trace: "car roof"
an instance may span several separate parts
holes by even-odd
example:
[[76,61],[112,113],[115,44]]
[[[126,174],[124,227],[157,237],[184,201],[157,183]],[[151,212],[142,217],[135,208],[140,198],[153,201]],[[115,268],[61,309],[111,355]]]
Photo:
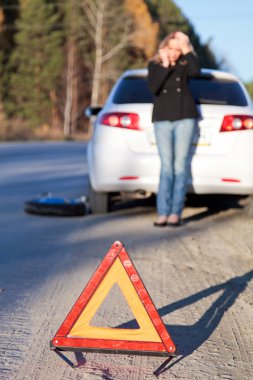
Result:
[[[203,68],[202,68],[200,72],[200,76],[211,76],[215,78],[226,79],[234,80],[238,81],[239,79],[234,75],[230,73],[224,71],[211,69]],[[146,68],[142,68],[144,69],[138,69],[128,70],[123,73],[121,77],[123,78],[126,77],[134,77],[132,76],[141,77],[146,77],[148,72],[148,69]]]

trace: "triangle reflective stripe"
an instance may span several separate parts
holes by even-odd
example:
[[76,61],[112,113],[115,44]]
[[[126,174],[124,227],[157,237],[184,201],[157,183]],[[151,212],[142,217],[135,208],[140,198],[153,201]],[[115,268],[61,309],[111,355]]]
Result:
[[[153,355],[170,355],[176,352],[176,347],[166,329],[143,283],[122,243],[117,241],[112,246],[90,280],[51,342],[51,347],[66,350],[77,350],[103,352],[102,351],[122,353],[127,352],[138,354],[139,353],[145,353]],[[126,329],[106,327],[99,327],[90,325],[92,319],[101,305],[110,290],[114,284],[118,285],[139,325],[138,329]]]
[[[120,340],[124,339],[136,341],[162,342],[154,326],[131,281],[126,272],[124,267],[119,258],[117,258],[95,292],[92,298],[68,334],[69,337],[78,337],[108,339],[115,339]],[[89,324],[91,320],[107,295],[111,288],[117,282],[122,291],[140,327],[139,329],[106,328],[90,326]]]

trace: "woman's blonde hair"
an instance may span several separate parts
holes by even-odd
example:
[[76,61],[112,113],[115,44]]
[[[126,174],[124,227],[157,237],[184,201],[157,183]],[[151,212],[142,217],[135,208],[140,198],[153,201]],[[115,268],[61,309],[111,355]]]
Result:
[[[163,48],[168,46],[170,41],[176,38],[176,32],[172,32],[163,39],[160,43],[157,51],[151,60],[157,63],[161,63],[161,58],[159,52],[159,50]],[[196,54],[192,45],[190,43],[191,52],[192,52],[195,56]]]
[[152,61],[154,61],[158,63],[161,63],[161,58],[159,52],[159,50],[165,47],[167,47],[170,41],[170,40],[175,39],[175,36],[176,32],[172,32],[163,39],[160,43],[158,47],[157,51],[154,56],[153,55]]

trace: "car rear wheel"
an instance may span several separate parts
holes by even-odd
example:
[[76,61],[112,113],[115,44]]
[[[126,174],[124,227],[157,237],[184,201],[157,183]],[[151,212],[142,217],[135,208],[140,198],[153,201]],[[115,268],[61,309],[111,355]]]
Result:
[[253,195],[252,195],[250,196],[249,196],[244,207],[244,210],[246,214],[247,215],[251,218],[253,218]]
[[109,194],[104,192],[97,192],[93,189],[91,185],[89,187],[89,197],[90,209],[91,213],[96,214],[107,213],[109,210]]

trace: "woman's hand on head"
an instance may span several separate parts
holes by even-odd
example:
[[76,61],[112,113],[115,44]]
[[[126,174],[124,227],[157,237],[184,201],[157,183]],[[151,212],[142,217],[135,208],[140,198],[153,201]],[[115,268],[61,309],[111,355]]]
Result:
[[161,60],[161,62],[162,66],[167,67],[169,66],[168,52],[166,47],[162,48],[159,49],[159,53]]
[[186,53],[192,52],[193,49],[189,38],[185,33],[178,31],[176,32],[175,33],[175,38],[177,41],[181,49],[183,54],[188,54]]
[[159,49],[159,54],[161,59],[161,63],[163,67],[167,67],[166,68],[170,66],[170,65],[173,66],[175,65],[175,62],[171,62],[169,61],[168,52],[168,48],[166,47],[162,48]]

